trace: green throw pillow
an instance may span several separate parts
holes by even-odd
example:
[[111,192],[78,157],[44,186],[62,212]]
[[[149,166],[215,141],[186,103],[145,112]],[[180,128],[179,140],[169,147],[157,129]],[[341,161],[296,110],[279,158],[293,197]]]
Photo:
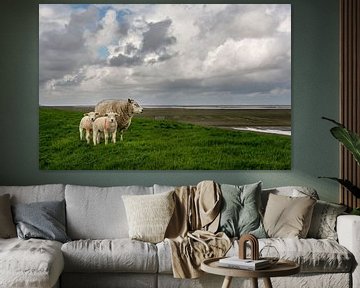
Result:
[[266,234],[262,224],[260,213],[261,182],[240,186],[224,184],[221,185],[222,196],[223,198],[220,220],[219,231],[225,232],[230,237],[239,237],[244,234],[252,234],[258,238],[266,238]]

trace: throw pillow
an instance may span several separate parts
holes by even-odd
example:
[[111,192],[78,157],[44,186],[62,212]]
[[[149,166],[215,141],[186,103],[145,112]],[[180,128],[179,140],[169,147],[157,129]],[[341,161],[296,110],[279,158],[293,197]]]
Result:
[[308,237],[318,239],[328,239],[337,240],[336,224],[336,220],[338,216],[346,211],[347,207],[343,205],[336,204],[318,200],[315,205],[312,217],[310,228],[308,233]]
[[126,195],[122,196],[128,221],[129,233],[129,238],[154,243],[161,242],[164,238],[165,233],[169,222],[172,216],[174,210],[175,204],[173,197],[173,191],[151,195]]
[[0,238],[11,238],[16,237],[16,231],[12,216],[11,211],[10,197],[8,193],[4,195],[0,196]]
[[26,204],[15,204],[13,207],[13,213],[19,239],[20,238],[25,239],[36,238],[59,241],[64,243],[70,240],[65,231],[65,201],[49,201],[47,202],[37,202]]
[[260,204],[261,182],[253,184],[238,186],[223,184],[221,185],[222,197],[222,208],[220,214],[220,220],[219,231],[225,232],[230,237],[239,237],[244,234],[250,233],[259,238],[265,238],[266,234],[262,224],[260,213]]
[[269,197],[264,216],[264,227],[269,237],[290,238],[295,237],[306,238],[310,225],[313,210],[316,200],[308,196],[304,197],[296,197],[282,196],[273,194],[269,194]]

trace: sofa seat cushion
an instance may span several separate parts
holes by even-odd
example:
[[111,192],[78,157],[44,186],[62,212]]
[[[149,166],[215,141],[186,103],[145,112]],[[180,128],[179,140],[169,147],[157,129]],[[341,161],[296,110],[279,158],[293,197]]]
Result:
[[63,253],[65,262],[65,272],[121,272],[144,273],[156,273],[158,267],[156,246],[150,243],[133,240],[126,238],[121,239],[87,240],[80,240],[68,242],[63,245],[61,249]]
[[[336,273],[345,272],[350,272],[354,264],[354,259],[352,254],[343,246],[342,246],[336,241],[328,239],[317,239],[309,238],[305,239],[293,238],[269,238],[265,239],[259,239],[259,247],[260,251],[266,245],[275,247],[278,252],[281,259],[285,259],[293,261],[300,265],[302,273],[325,273],[332,272]],[[236,255],[238,249],[237,242],[228,253],[228,256]]]
[[28,288],[35,287],[39,288],[44,287],[50,287],[54,286],[63,270],[64,264],[64,260],[61,251],[61,243],[54,241],[36,239],[24,240],[16,238],[9,239],[0,239],[0,287],[26,287]]
[[[294,261],[300,265],[302,273],[331,273],[350,272],[354,264],[353,255],[344,247],[334,240],[326,239],[318,239],[278,238],[269,238],[265,239],[259,239],[259,248],[260,250],[266,245],[274,246],[280,254],[280,258]],[[166,274],[172,273],[171,258],[171,249],[166,240],[157,244],[159,264],[159,273]],[[238,255],[238,244],[236,240],[227,254],[227,256],[233,256]]]

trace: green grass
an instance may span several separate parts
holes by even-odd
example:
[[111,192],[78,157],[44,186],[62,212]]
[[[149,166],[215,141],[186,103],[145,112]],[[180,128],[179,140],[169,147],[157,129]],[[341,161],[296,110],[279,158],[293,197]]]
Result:
[[94,147],[79,139],[78,126],[83,113],[78,111],[69,111],[56,109],[40,108],[40,148],[39,159],[40,169],[51,170],[118,170],[233,170],[256,169],[260,170],[291,169],[291,137],[285,136],[239,131],[234,131],[217,128],[206,127],[169,120],[155,120],[147,118],[134,117],[131,125],[124,135],[124,141],[119,141],[115,144],[111,143],[105,146],[104,142]]

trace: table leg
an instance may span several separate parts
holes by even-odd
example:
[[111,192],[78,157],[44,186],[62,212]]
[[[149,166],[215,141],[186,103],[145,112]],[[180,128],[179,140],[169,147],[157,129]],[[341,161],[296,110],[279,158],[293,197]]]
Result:
[[225,276],[222,286],[222,288],[230,288],[231,280],[232,282],[232,277],[230,276]]
[[266,277],[267,278],[263,278],[265,286],[265,288],[273,288],[270,278]]
[[251,278],[252,283],[252,287],[254,288],[258,288],[258,279],[256,278]]

